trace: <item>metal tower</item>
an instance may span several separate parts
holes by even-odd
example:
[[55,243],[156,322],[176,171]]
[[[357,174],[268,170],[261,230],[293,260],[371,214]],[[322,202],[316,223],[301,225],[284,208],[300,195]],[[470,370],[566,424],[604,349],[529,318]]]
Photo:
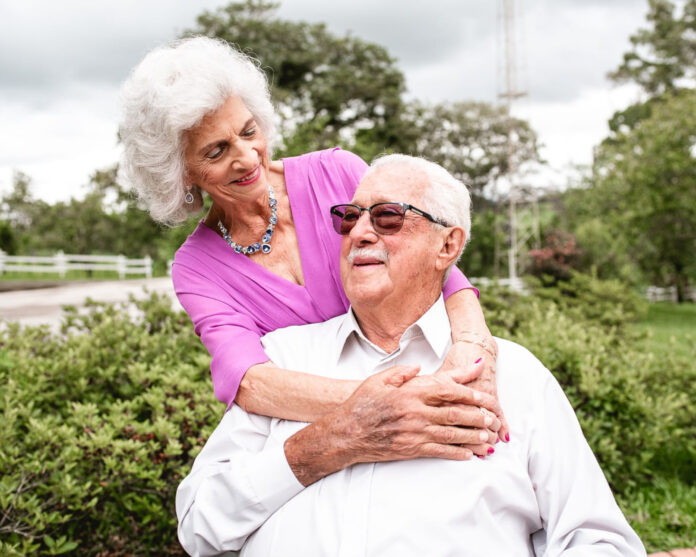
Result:
[[507,168],[506,175],[509,188],[509,203],[508,207],[509,229],[509,240],[508,261],[509,277],[511,281],[517,280],[517,251],[518,247],[516,214],[517,188],[515,181],[516,163],[511,111],[513,101],[526,95],[525,91],[518,89],[517,78],[517,62],[516,11],[518,0],[499,0],[499,26],[502,30],[504,44],[503,55],[504,79],[505,87],[503,91],[499,93],[499,98],[504,100],[508,118],[507,145]]

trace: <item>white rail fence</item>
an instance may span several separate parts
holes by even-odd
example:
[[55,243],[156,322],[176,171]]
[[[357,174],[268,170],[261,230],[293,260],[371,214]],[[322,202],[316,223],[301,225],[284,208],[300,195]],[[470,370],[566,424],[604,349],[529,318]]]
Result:
[[[649,302],[668,301],[677,301],[677,291],[676,286],[666,287],[648,286],[645,291],[645,297]],[[691,288],[686,290],[685,297],[688,300],[696,301],[696,288]]]
[[0,275],[7,272],[20,272],[56,274],[63,278],[70,271],[76,270],[97,271],[109,271],[116,272],[121,280],[129,275],[143,275],[148,278],[152,278],[152,259],[148,256],[139,259],[127,258],[122,255],[88,255],[64,254],[61,250],[52,256],[10,256],[0,250]]

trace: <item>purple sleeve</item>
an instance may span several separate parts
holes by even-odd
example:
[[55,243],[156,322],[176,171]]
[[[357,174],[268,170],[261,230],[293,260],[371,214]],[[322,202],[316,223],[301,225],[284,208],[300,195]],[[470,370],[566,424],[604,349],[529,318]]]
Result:
[[260,338],[264,334],[250,316],[239,311],[236,303],[227,293],[208,278],[195,271],[188,266],[175,263],[172,268],[172,277],[175,291],[179,301],[186,311],[194,324],[195,331],[211,355],[211,372],[215,397],[229,406],[234,400],[243,376],[250,367],[269,360],[261,345]]
[[452,269],[452,270],[448,278],[443,287],[443,296],[445,300],[454,293],[464,289],[473,289],[477,297],[479,297],[479,290],[473,286],[464,274],[456,267]]

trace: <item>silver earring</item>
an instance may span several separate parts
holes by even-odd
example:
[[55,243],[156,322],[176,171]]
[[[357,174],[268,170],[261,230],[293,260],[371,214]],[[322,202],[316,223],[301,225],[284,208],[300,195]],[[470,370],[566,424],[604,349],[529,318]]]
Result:
[[192,191],[192,189],[187,189],[186,192],[184,200],[186,204],[190,204],[189,205],[194,203],[194,197]]

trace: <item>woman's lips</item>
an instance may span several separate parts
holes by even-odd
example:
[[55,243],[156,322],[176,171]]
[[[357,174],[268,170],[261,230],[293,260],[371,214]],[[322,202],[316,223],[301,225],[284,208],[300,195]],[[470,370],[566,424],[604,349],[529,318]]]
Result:
[[236,180],[232,180],[231,184],[245,186],[253,183],[259,178],[260,174],[260,164],[256,168],[246,175]]

